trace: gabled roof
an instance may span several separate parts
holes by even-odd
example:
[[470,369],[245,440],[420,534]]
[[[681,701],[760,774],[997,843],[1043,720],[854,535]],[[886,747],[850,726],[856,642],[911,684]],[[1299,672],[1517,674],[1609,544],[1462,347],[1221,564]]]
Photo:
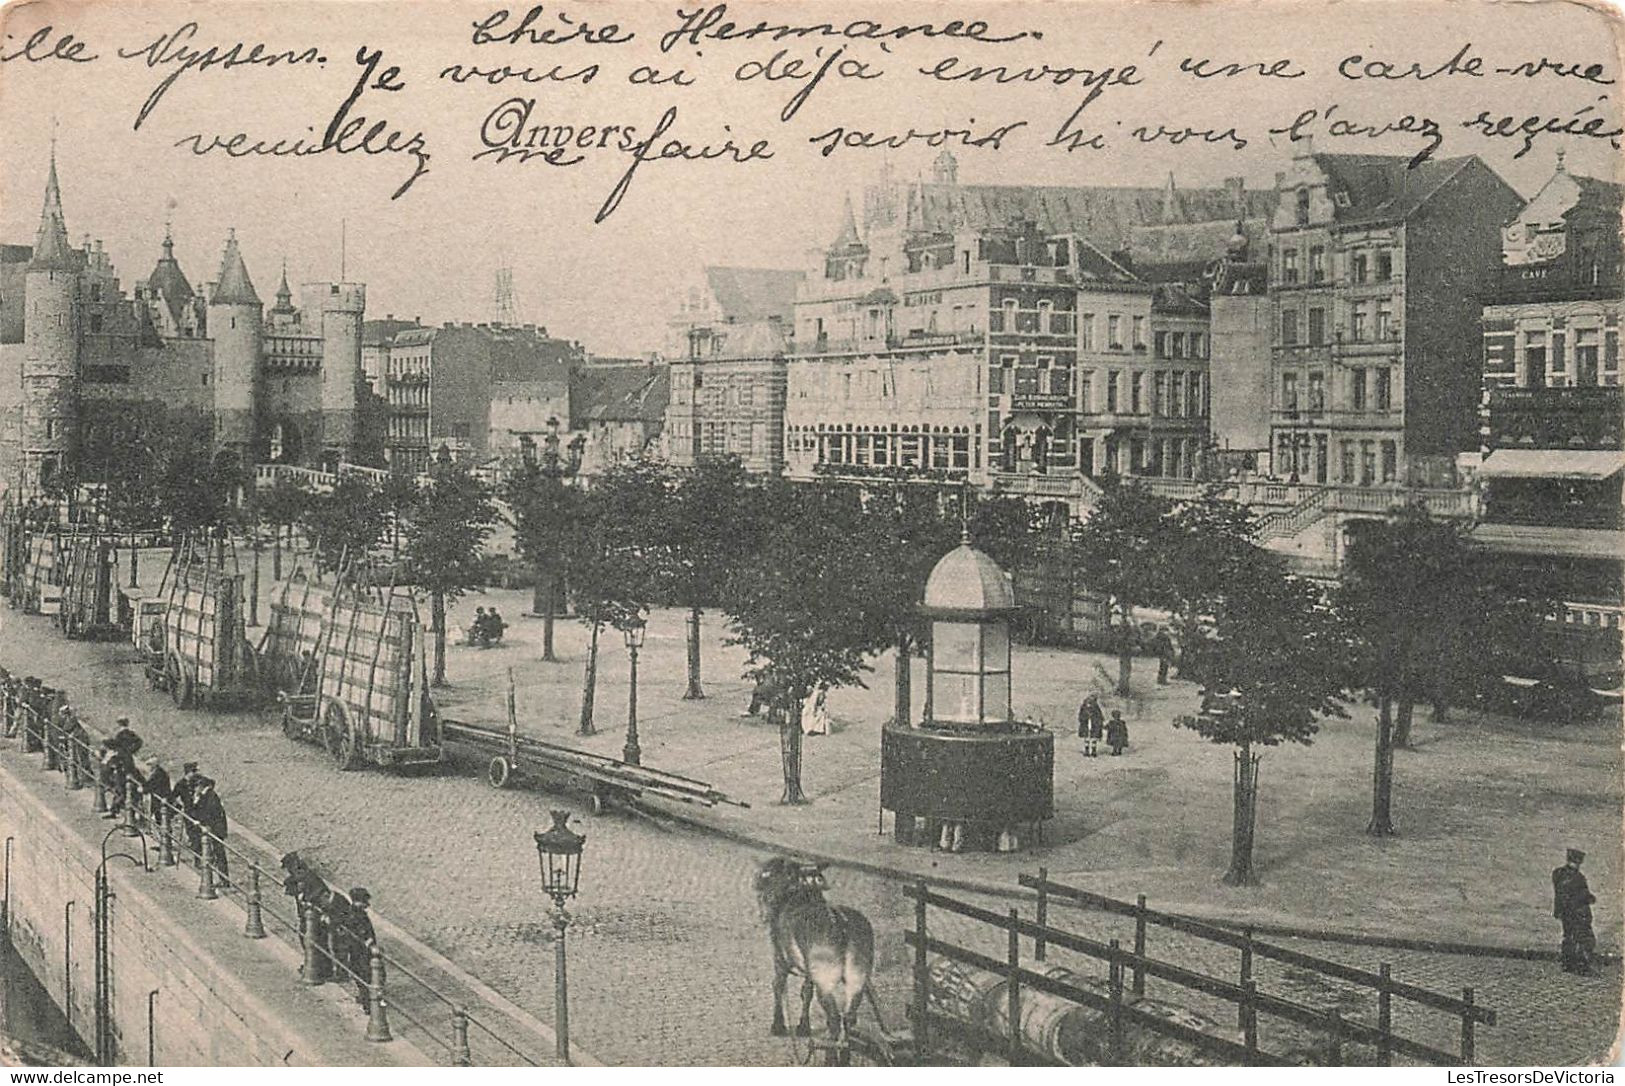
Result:
[[172,238],[166,233],[163,243],[161,256],[148,280],[148,288],[163,301],[172,319],[178,323],[186,307],[192,302],[194,295],[193,289],[174,256]]
[[221,270],[214,293],[208,302],[212,305],[248,305],[259,306],[261,302],[251,281],[236,240],[234,230],[228,232],[228,237],[222,259]]
[[670,372],[668,366],[619,366],[589,367],[576,370],[571,380],[570,407],[575,423],[606,422],[629,422],[658,423],[663,421],[670,393]]
[[776,321],[762,320],[732,326],[721,332],[722,346],[715,357],[728,359],[769,358],[784,354],[788,349],[788,324]]
[[[1333,197],[1338,223],[1399,221],[1410,217],[1447,183],[1478,159],[1472,155],[1446,159],[1429,159],[1413,168],[1407,156],[1336,154],[1314,154],[1314,161],[1328,179],[1328,193]],[[1339,192],[1346,194],[1347,207],[1337,200]]]
[[705,269],[707,284],[726,322],[740,323],[776,317],[787,322],[793,320],[793,309],[797,287],[804,277],[802,271],[780,269],[709,266]]
[[29,265],[32,270],[75,270],[81,263],[74,258],[74,252],[68,238],[61,203],[54,153],[50,164],[44,201],[36,240]]

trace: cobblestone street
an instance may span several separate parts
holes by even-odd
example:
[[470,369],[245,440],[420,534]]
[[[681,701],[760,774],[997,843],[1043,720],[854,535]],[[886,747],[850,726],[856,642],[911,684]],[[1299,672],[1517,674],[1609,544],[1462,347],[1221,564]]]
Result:
[[[146,689],[128,646],[66,643],[42,620],[0,611],[0,661],[65,687],[98,725],[123,711],[169,765],[195,758],[217,779],[231,819],[281,847],[306,852],[338,886],[368,885],[380,912],[543,1021],[552,1020],[552,930],[531,838],[553,804],[586,812],[582,796],[488,788],[471,764],[414,774],[338,773],[322,752],[284,739],[271,712],[181,713]],[[576,824],[588,837],[580,897],[570,908],[572,1036],[605,1062],[632,1064],[785,1064],[794,1059],[788,1041],[769,1037],[771,965],[766,936],[749,885],[760,851],[694,829],[665,829],[639,818],[581,815]],[[1016,873],[1049,862],[1052,874],[1120,897],[1146,891],[1163,908],[1190,902],[1158,886],[1204,886],[1215,910],[1213,857],[1192,852],[1189,869],[1149,862],[1130,880],[1133,840],[1067,799],[1055,829],[1064,842],[1092,826],[1110,870],[1056,864],[1055,853],[1010,857],[953,857],[899,848],[874,835],[874,707],[890,696],[889,669],[883,665],[873,691],[832,694],[832,712],[848,728],[808,743],[807,777],[816,803],[800,811],[777,808],[777,734],[735,719],[747,696],[735,655],[708,647],[708,701],[680,704],[672,659],[681,659],[680,616],[661,612],[651,633],[644,693],[646,763],[698,775],[754,803],[750,811],[704,812],[727,821],[724,828],[812,846],[838,822],[828,848],[863,859],[1014,886]],[[1501,1024],[1479,1030],[1479,1060],[1486,1063],[1572,1063],[1598,1059],[1613,1039],[1619,1003],[1618,968],[1593,981],[1567,977],[1551,964],[1296,944],[1301,949],[1370,968],[1389,959],[1397,978],[1454,993],[1470,983]],[[453,650],[448,715],[493,724],[500,720],[500,676],[512,665],[521,684],[520,719],[550,739],[573,730],[580,673],[579,624],[560,622],[561,665],[535,664],[539,622],[515,619],[520,607],[499,595],[517,636],[501,651]],[[910,979],[901,934],[913,916],[897,882],[848,868],[831,870],[831,898],[864,909],[879,935],[878,991],[890,1025],[902,1019]],[[1135,758],[1098,767],[1114,776],[1097,812],[1165,779],[1173,764],[1169,729],[1137,725]],[[618,750],[624,711],[624,650],[606,641],[595,749]],[[1185,966],[1234,976],[1235,954],[1157,930],[1150,952]],[[1458,1027],[1453,1019],[1403,1006],[1395,1020],[1415,1039],[1454,1049]],[[1345,999],[1289,972],[1260,966],[1261,989],[1310,1002]],[[1074,682],[1036,682],[1023,653],[1016,681],[1045,712],[1060,712]],[[1284,863],[1278,814],[1260,829],[1279,879],[1298,866],[1331,878],[1332,861]],[[1055,922],[1090,935],[1127,937],[1123,926],[1097,913],[1056,909]],[[1004,936],[933,916],[933,933],[997,953]],[[1167,837],[1178,840],[1215,818],[1211,809],[1168,809]],[[703,758],[678,739],[678,727],[711,719]],[[1555,944],[1555,927],[1540,914],[1523,925],[1523,943]],[[1286,1051],[1303,1041],[1265,1020],[1260,1034],[1266,1050]],[[1153,983],[1150,994],[1192,1003],[1223,1023],[1222,1010]],[[1603,874],[1615,860],[1597,848],[1597,895],[1618,894]],[[1197,746],[1225,785],[1223,751]],[[1075,786],[1075,761],[1058,772],[1057,791]],[[1349,1000],[1347,1015],[1374,1021],[1371,1005]],[[1288,751],[1270,785],[1288,791]],[[1405,811],[1422,820],[1421,797],[1407,795]],[[1599,912],[1599,929],[1610,946],[1616,930]],[[1395,900],[1400,922],[1416,923],[1416,914]],[[791,819],[813,828],[800,837],[785,828]],[[1472,841],[1472,825],[1448,825]],[[1328,918],[1351,912],[1329,902]],[[1030,916],[1030,898],[1010,901]],[[1067,656],[1072,669],[1094,658]],[[1544,852],[1526,862],[1552,866]],[[458,612],[491,600],[473,597]]]

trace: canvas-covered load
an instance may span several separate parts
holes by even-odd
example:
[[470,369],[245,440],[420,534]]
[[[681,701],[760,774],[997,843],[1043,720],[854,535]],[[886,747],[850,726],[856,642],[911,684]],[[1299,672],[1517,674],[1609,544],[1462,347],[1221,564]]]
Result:
[[109,629],[114,626],[113,595],[113,576],[111,552],[105,537],[93,534],[78,534],[64,539],[62,548],[64,589],[60,613],[60,624],[70,637]]
[[23,550],[25,557],[20,586],[21,603],[24,610],[37,613],[46,609],[47,604],[60,600],[61,575],[58,539],[54,533],[46,531],[28,532]]
[[13,597],[20,592],[21,584],[27,565],[27,545],[28,535],[21,510],[15,503],[9,503],[0,512],[0,584],[6,595]]
[[172,583],[164,615],[166,656],[180,664],[184,678],[198,689],[220,691],[239,683],[251,682],[256,678],[254,656],[242,633],[243,576],[205,563],[181,568]]

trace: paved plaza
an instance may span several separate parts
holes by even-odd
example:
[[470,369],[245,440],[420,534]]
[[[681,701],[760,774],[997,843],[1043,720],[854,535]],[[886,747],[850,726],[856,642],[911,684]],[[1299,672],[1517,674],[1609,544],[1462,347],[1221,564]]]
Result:
[[[1013,890],[1017,874],[1045,864],[1053,876],[1122,898],[1145,892],[1159,908],[1402,935],[1555,949],[1547,874],[1566,843],[1590,844],[1587,869],[1600,900],[1619,900],[1619,750],[1601,731],[1487,723],[1419,724],[1420,749],[1399,755],[1398,839],[1376,844],[1362,835],[1369,794],[1370,709],[1329,725],[1313,749],[1267,752],[1259,833],[1262,887],[1240,892],[1218,886],[1229,842],[1229,753],[1167,726],[1194,696],[1188,683],[1156,689],[1153,667],[1137,669],[1131,748],[1123,758],[1082,759],[1069,727],[1080,691],[1107,683],[1103,656],[1022,649],[1015,658],[1016,707],[1057,728],[1057,814],[1043,847],[1018,856],[956,855],[900,847],[875,831],[879,723],[890,712],[890,661],[881,661],[868,689],[832,693],[833,734],[807,739],[804,776],[811,805],[779,807],[778,737],[772,727],[739,717],[749,697],[738,651],[720,646],[720,621],[707,615],[706,700],[682,702],[682,614],[656,612],[641,662],[640,717],[645,764],[699,776],[752,807],[684,810],[727,835],[618,816],[591,817],[580,794],[490,789],[470,764],[414,774],[338,773],[319,750],[285,740],[271,711],[180,713],[145,687],[128,646],[63,642],[45,620],[0,610],[0,661],[66,687],[99,725],[122,711],[171,764],[195,757],[218,782],[233,822],[280,848],[300,848],[338,885],[368,885],[379,912],[544,1022],[552,1020],[552,931],[531,838],[551,805],[577,809],[588,844],[570,938],[573,1037],[600,1060],[631,1064],[785,1064],[795,1059],[787,1041],[769,1037],[771,960],[749,879],[764,852],[737,837],[867,864],[831,870],[831,898],[864,909],[879,933],[878,994],[892,1025],[901,1020],[910,981],[901,935],[913,912],[887,868]],[[1454,993],[1466,984],[1502,1017],[1479,1034],[1479,1059],[1486,1063],[1576,1063],[1599,1059],[1614,1039],[1620,995],[1617,967],[1592,980],[1569,978],[1551,964],[1294,942],[1291,946],[1371,969],[1389,960],[1397,978]],[[559,664],[539,663],[540,620],[522,618],[522,593],[493,593],[461,601],[455,619],[495,601],[512,623],[503,648],[451,650],[446,715],[499,725],[507,670],[513,668],[523,729],[614,754],[624,738],[626,657],[618,638],[603,639],[596,738],[574,738],[586,631],[576,621],[558,622]],[[1260,966],[1260,988],[1374,1021],[1373,1008],[1298,971]],[[1235,953],[1156,931],[1150,952],[1183,965],[1233,975]],[[1404,1007],[1395,1022],[1416,1039],[1453,1049],[1459,1025],[1450,1018]],[[1054,922],[1096,937],[1128,937],[1123,925],[1096,912],[1057,908]],[[997,953],[1004,936],[934,916],[934,933]],[[1266,1019],[1260,1042],[1269,1051],[1293,1052],[1308,1040]],[[1619,947],[1619,919],[1598,912],[1604,947]],[[1152,985],[1151,994],[1190,1002],[1220,1022],[1223,1009]],[[1028,911],[1030,898],[1010,892],[1007,903]],[[969,899],[1003,907],[989,892]]]

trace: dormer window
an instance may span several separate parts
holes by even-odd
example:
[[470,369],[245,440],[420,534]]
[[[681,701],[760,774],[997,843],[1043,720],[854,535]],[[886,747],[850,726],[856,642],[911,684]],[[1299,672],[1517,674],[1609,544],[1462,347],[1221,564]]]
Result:
[[1347,208],[1351,206],[1351,199],[1346,191],[1340,190],[1334,193],[1333,197],[1335,205],[1340,208]]

